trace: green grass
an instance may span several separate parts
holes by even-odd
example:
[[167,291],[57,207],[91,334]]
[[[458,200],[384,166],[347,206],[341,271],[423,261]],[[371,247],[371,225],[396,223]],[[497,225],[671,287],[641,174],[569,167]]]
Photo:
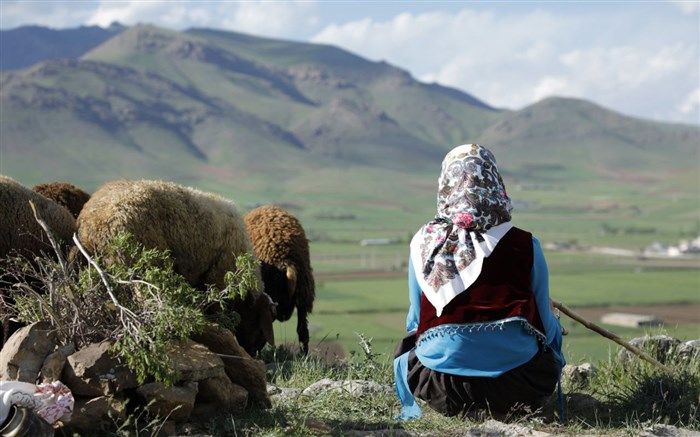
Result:
[[[633,260],[622,262],[619,258],[577,253],[548,253],[551,297],[573,307],[602,307],[614,305],[659,305],[675,303],[700,304],[700,269],[667,270],[651,269],[645,261]],[[397,273],[396,277],[384,279],[318,280],[314,313],[310,317],[311,344],[327,341],[339,341],[347,350],[357,350],[356,332],[361,332],[373,338],[377,350],[386,353],[392,352],[396,344],[405,334],[405,319],[408,306],[407,280],[404,273]],[[604,359],[617,345],[564,318],[564,323],[571,333],[565,339],[565,349],[571,361]],[[664,326],[668,333],[683,339],[700,338],[700,323]],[[275,335],[278,343],[294,343],[296,339],[295,323],[275,323]],[[646,330],[606,326],[627,339],[646,334]],[[378,260],[383,250],[391,258],[399,246],[376,247]],[[368,249],[353,245],[357,252],[349,251],[351,256]],[[327,251],[331,246],[322,246]]]

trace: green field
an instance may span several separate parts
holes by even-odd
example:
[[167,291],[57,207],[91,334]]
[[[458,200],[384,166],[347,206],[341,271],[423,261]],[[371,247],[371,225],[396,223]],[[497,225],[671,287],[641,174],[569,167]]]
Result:
[[[700,304],[700,270],[691,268],[673,270],[652,268],[649,261],[621,261],[617,258],[575,253],[547,253],[550,272],[551,297],[575,308],[626,305],[648,306],[653,314],[653,305],[674,304]],[[395,277],[383,279],[318,280],[317,297],[314,312],[309,319],[313,343],[318,344],[337,340],[348,350],[358,350],[356,332],[372,337],[377,350],[390,355],[398,340],[404,335],[405,319],[408,302],[405,274],[397,272]],[[564,323],[570,333],[564,340],[569,361],[606,359],[618,346],[565,318]],[[683,339],[700,338],[700,313],[694,323],[666,324],[663,331]],[[296,338],[295,323],[276,324],[276,338],[279,343],[294,342]],[[605,326],[627,339],[645,334],[646,330]],[[659,332],[660,328],[654,328],[651,333]]]

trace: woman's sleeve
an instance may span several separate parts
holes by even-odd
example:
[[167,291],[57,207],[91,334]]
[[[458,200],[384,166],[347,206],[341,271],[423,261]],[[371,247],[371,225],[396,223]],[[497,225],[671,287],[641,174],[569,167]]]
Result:
[[409,256],[408,265],[408,281],[409,301],[410,305],[406,320],[406,328],[407,332],[411,332],[417,330],[420,316],[420,297],[421,291],[416,278],[412,261]]
[[559,321],[553,314],[550,300],[548,270],[546,261],[538,239],[533,236],[533,252],[532,285],[538,310],[545,332],[548,345],[555,353],[562,367],[565,363],[561,350],[562,346],[562,330]]

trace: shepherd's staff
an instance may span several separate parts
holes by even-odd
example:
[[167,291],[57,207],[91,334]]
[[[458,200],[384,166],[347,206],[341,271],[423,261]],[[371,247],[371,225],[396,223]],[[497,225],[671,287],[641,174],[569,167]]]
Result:
[[610,331],[587,320],[564,305],[562,303],[552,300],[553,307],[559,310],[572,319],[580,323],[589,329],[611,340],[648,362],[667,372],[671,373],[671,369],[652,357],[642,350],[629,343]]

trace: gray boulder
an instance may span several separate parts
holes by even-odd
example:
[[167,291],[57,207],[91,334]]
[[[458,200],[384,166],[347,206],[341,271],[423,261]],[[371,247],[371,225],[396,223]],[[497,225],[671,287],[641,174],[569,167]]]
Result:
[[[634,338],[629,343],[634,346],[644,350],[649,351],[651,356],[655,357],[658,361],[665,363],[674,354],[676,349],[681,343],[678,339],[665,335],[657,335],[653,336],[649,336]],[[618,354],[618,357],[624,362],[629,362],[640,358],[625,349],[621,349]]]
[[344,392],[356,397],[368,395],[389,394],[393,392],[393,388],[387,385],[383,385],[373,381],[365,380],[345,380],[335,381],[327,378],[323,378],[302,391],[302,395],[312,397],[327,393],[339,393]]
[[189,382],[182,386],[172,386],[170,387],[158,382],[141,385],[136,391],[139,396],[146,402],[148,411],[159,416],[176,422],[180,422],[188,420],[193,410],[198,391],[198,382]]
[[56,336],[48,322],[37,322],[19,329],[11,336],[0,352],[0,380],[14,380],[31,383],[36,383],[40,371],[45,359],[56,348]]
[[61,379],[71,390],[77,396],[94,397],[118,393],[126,389],[137,387],[137,382],[135,374],[119,361],[110,351],[111,343],[104,340],[104,342],[91,344],[68,356]]

